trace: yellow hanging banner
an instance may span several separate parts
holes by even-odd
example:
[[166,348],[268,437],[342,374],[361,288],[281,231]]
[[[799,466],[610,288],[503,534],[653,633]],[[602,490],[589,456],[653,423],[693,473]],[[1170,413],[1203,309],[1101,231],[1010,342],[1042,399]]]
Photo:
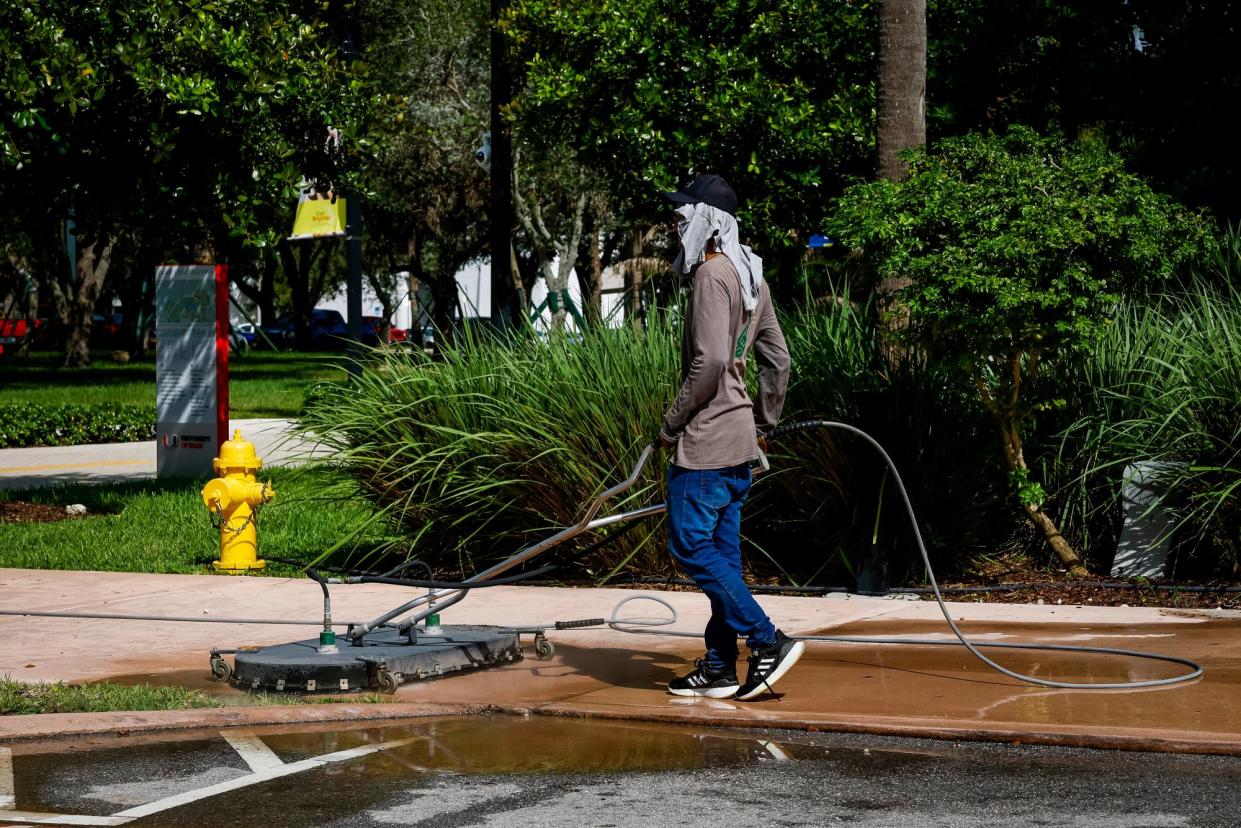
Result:
[[334,199],[328,198],[303,198],[298,204],[292,233],[288,240],[301,240],[339,236],[344,236],[346,224],[345,213],[345,200],[342,196]]

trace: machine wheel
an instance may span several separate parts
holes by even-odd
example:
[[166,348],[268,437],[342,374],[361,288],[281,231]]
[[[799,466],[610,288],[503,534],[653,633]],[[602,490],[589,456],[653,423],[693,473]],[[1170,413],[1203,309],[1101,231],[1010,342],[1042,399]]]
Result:
[[378,675],[378,683],[380,692],[390,695],[395,694],[401,683],[400,679],[397,675],[386,670],[381,670]]
[[555,648],[552,642],[542,635],[537,635],[534,641],[534,647],[536,658],[544,661],[549,660],[555,656]]
[[232,669],[228,662],[221,656],[216,655],[211,658],[211,671],[213,679],[220,681],[228,681],[232,675]]

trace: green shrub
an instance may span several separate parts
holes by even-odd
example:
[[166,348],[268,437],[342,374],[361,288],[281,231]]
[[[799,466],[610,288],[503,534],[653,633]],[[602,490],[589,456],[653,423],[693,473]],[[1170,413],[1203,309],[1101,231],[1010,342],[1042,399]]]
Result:
[[32,403],[0,404],[0,448],[142,441],[155,439],[156,429],[155,406],[115,404],[85,405],[48,405]]
[[[996,460],[994,431],[958,375],[921,359],[908,359],[895,366],[885,365],[869,299],[853,303],[845,287],[818,307],[785,315],[784,328],[794,365],[783,420],[834,419],[860,427],[877,440],[892,457],[909,492],[937,571],[948,574],[1010,543],[1015,527],[1005,503],[1005,474]],[[907,516],[881,458],[867,444],[842,432],[815,430],[776,448],[773,475],[756,489],[747,534],[757,544],[772,551],[791,582],[845,585],[858,575],[860,560],[875,545],[887,559],[889,574],[894,581],[921,580],[924,571]]]
[[975,388],[978,400],[995,419],[1011,484],[1025,514],[1073,574],[1086,574],[1078,552],[1067,542],[1046,509],[1044,488],[1031,476],[1023,444],[1036,414],[1053,400],[1038,397],[1038,372],[1089,351],[1106,329],[1114,306],[1121,298],[1168,277],[1214,248],[1208,220],[1179,206],[1124,169],[1123,160],[1097,141],[1064,142],[1015,126],[1003,135],[971,135],[939,142],[932,153],[914,153],[908,176],[898,182],[880,181],[854,186],[841,198],[830,229],[846,246],[858,249],[877,275],[903,277],[910,283],[899,294],[908,323],[902,334],[928,356],[955,369]]

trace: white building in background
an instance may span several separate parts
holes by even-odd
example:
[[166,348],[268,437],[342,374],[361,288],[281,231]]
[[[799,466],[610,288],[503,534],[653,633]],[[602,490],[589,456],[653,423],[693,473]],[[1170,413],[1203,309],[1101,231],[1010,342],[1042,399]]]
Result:
[[[489,261],[485,259],[467,264],[456,275],[460,313],[466,319],[489,317],[491,304]],[[409,273],[399,272],[397,282],[398,301],[393,317],[388,321],[395,327],[405,329],[421,329],[431,324],[430,313],[432,298],[430,289],[424,284],[419,287],[416,295],[411,297],[409,290]],[[368,282],[364,278],[362,288],[362,312],[364,316],[383,316],[383,306]],[[347,289],[342,285],[337,292],[321,300],[316,307],[335,310],[347,317]]]
[[[601,314],[608,327],[618,327],[624,322],[624,277],[620,269],[614,266],[604,269],[601,302]],[[530,299],[532,310],[541,306],[547,299],[549,291],[544,277],[540,276],[532,287]],[[579,281],[574,270],[570,276],[568,289],[571,300],[581,313],[585,316],[582,293]],[[536,322],[537,327],[545,331],[551,323],[552,311],[549,307],[543,307]],[[566,319],[566,329],[573,331],[577,330],[576,320],[570,314]],[[552,268],[557,267],[558,260],[553,260]]]
[[[490,260],[485,258],[468,264],[456,274],[460,317],[466,319],[489,318],[491,305]],[[402,272],[397,281],[400,299],[390,323],[397,328],[422,330],[431,325],[432,296],[428,286],[421,285],[416,296],[411,297],[408,288],[408,273]],[[608,267],[603,274],[602,316],[612,328],[619,326],[624,320],[623,274],[617,267]],[[368,282],[364,280],[362,307],[364,316],[382,316],[382,306]],[[337,310],[347,317],[346,289],[342,286],[338,292],[320,301],[318,307]],[[546,302],[548,295],[546,280],[540,276],[531,290],[531,311]],[[569,297],[581,312],[583,303],[579,281],[574,272],[569,279]],[[552,313],[551,308],[543,307],[535,323],[543,330],[550,324]],[[565,320],[568,330],[577,330],[576,322],[571,315]]]

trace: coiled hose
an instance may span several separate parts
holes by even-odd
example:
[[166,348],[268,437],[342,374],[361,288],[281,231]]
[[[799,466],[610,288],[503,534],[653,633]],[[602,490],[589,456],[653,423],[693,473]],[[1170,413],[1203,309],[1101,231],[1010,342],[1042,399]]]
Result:
[[[825,420],[810,420],[786,424],[773,430],[767,439],[772,441],[787,435],[818,428],[838,429],[856,435],[871,445],[884,460],[895,481],[911,525],[934,596],[946,622],[957,640],[893,638],[860,636],[799,636],[798,640],[843,643],[930,646],[962,646],[991,669],[1019,681],[1044,687],[1079,690],[1130,689],[1171,686],[1194,680],[1203,675],[1203,668],[1191,660],[1175,656],[1114,648],[1044,644],[973,642],[966,638],[948,611],[936,580],[910,498],[897,468],[885,449],[867,433],[849,424]],[[1124,682],[1087,683],[1058,681],[1022,674],[1004,667],[982,653],[979,648],[1047,651],[1115,655],[1170,663],[1190,667],[1190,672],[1175,677]],[[650,629],[674,624],[678,616],[671,604],[662,598],[646,595],[636,595],[624,599],[613,608],[611,617],[606,620],[609,627],[617,631],[640,634],[661,634],[700,639],[696,633]],[[660,604],[671,612],[668,617],[642,618],[620,617],[620,609],[636,600],[647,600]]]

